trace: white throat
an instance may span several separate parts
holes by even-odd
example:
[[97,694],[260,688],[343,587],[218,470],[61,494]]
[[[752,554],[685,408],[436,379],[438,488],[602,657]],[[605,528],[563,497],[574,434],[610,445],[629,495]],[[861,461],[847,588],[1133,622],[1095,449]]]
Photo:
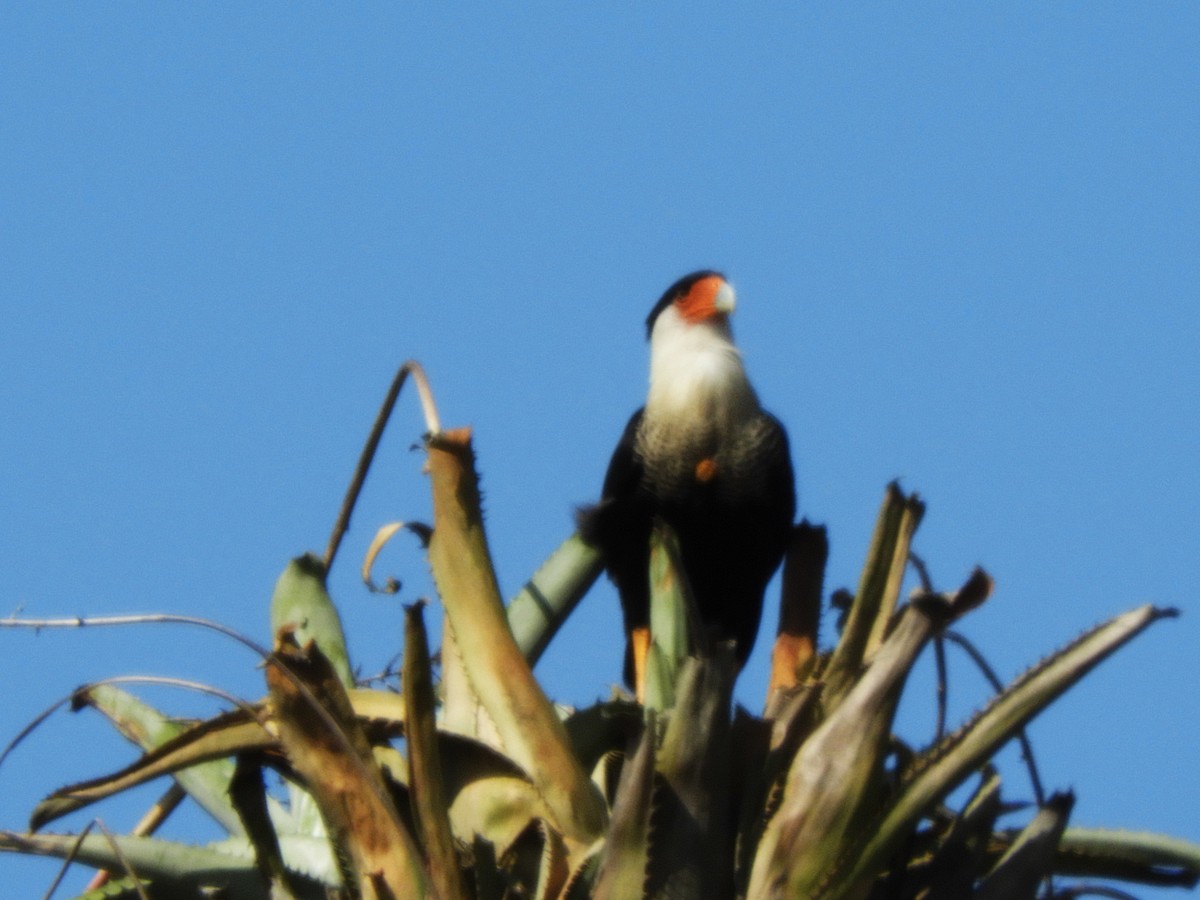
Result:
[[650,384],[644,418],[657,426],[689,432],[728,433],[759,412],[758,400],[745,372],[739,351],[733,343],[727,321],[722,319],[701,323],[687,323],[673,306],[665,309],[656,319],[651,336]]

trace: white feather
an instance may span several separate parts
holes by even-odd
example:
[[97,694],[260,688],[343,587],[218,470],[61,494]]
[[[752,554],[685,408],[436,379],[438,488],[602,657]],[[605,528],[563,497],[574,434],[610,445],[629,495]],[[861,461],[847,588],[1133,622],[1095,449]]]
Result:
[[726,318],[691,324],[671,305],[655,319],[650,341],[650,388],[646,403],[646,423],[656,432],[670,432],[668,443],[679,445],[694,443],[705,436],[730,434],[759,412],[758,400],[742,365],[742,355],[735,346]]

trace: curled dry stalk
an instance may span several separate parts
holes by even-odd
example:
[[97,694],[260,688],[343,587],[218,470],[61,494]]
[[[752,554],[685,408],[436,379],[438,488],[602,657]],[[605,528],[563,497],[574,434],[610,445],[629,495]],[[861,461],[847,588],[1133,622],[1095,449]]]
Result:
[[326,572],[331,569],[342,540],[349,527],[351,516],[376,453],[380,440],[405,382],[410,374],[417,386],[428,435],[437,435],[441,430],[439,416],[428,381],[422,366],[414,360],[409,360],[402,364],[394,378],[377,415],[361,454],[332,530],[323,558]]

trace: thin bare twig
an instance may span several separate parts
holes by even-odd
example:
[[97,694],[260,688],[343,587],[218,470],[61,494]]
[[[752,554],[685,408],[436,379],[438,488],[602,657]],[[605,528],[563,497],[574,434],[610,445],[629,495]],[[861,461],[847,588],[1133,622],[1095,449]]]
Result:
[[250,649],[264,659],[271,653],[256,642],[233,629],[214,621],[198,617],[175,614],[131,614],[122,615],[86,617],[79,616],[49,619],[35,619],[19,618],[13,615],[0,619],[0,627],[21,627],[39,630],[46,628],[71,628],[125,626],[135,624],[185,624],[206,628],[228,636]]
[[927,567],[922,558],[910,550],[908,560],[914,569],[925,593],[934,593],[930,576]]
[[[933,642],[936,673],[936,700],[937,710],[935,732],[935,741],[939,741],[945,736],[945,726],[947,714],[948,688],[944,641],[939,630],[933,637]],[[934,594],[932,580],[924,560],[918,555],[910,550],[908,560],[915,572],[925,594]]]
[[[131,836],[152,836],[187,796],[183,787],[176,781],[172,781],[170,786],[154,805],[150,807],[130,833]],[[85,889],[85,893],[97,890],[107,884],[112,874],[107,870],[99,870]]]
[[413,359],[404,363],[397,372],[381,406],[365,444],[336,520],[323,558],[327,573],[331,568],[342,540],[349,527],[350,519],[385,428],[407,377],[411,374],[416,384],[425,420],[427,434],[440,434],[441,428],[435,403],[423,368]]
[[400,676],[400,668],[401,654],[396,654],[387,662],[381,671],[373,675],[360,677],[357,681],[358,686],[362,687],[394,681],[398,683]]
[[178,687],[212,695],[224,700],[253,714],[253,708],[240,698],[209,685],[188,680],[161,676],[134,676],[116,676],[85,684],[74,690],[68,696],[61,698],[35,717],[0,753],[0,766],[15,748],[50,716],[62,706],[72,703],[79,694],[94,688],[110,684],[131,683],[157,684]]
[[96,819],[95,823],[108,842],[125,873],[132,879],[134,887],[140,900],[149,900],[142,882],[124,853],[114,835],[108,830],[100,819]]
[[948,696],[948,684],[945,653],[945,645],[941,634],[935,634],[933,642],[937,678],[936,698],[937,702],[937,712],[935,734],[935,742],[939,741],[944,737],[946,724]]
[[85,685],[76,691],[76,695],[81,691],[104,685],[126,683],[158,685],[179,688],[213,696],[247,712],[254,712],[253,705],[235,695],[201,682],[168,676],[140,675],[128,675],[124,676],[115,676]]
[[81,831],[67,854],[64,858],[55,877],[43,895],[43,900],[49,900],[58,888],[74,860],[83,842],[95,823],[94,821],[88,823]]

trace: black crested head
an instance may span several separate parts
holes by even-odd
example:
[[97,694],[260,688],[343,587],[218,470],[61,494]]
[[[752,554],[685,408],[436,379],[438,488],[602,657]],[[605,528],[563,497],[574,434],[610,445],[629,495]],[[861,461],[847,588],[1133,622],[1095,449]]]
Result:
[[700,270],[684,276],[671,285],[664,293],[652,309],[646,321],[647,339],[650,338],[655,321],[662,311],[672,304],[677,298],[688,293],[695,283],[704,278],[715,276],[725,280],[721,272],[714,270]]

